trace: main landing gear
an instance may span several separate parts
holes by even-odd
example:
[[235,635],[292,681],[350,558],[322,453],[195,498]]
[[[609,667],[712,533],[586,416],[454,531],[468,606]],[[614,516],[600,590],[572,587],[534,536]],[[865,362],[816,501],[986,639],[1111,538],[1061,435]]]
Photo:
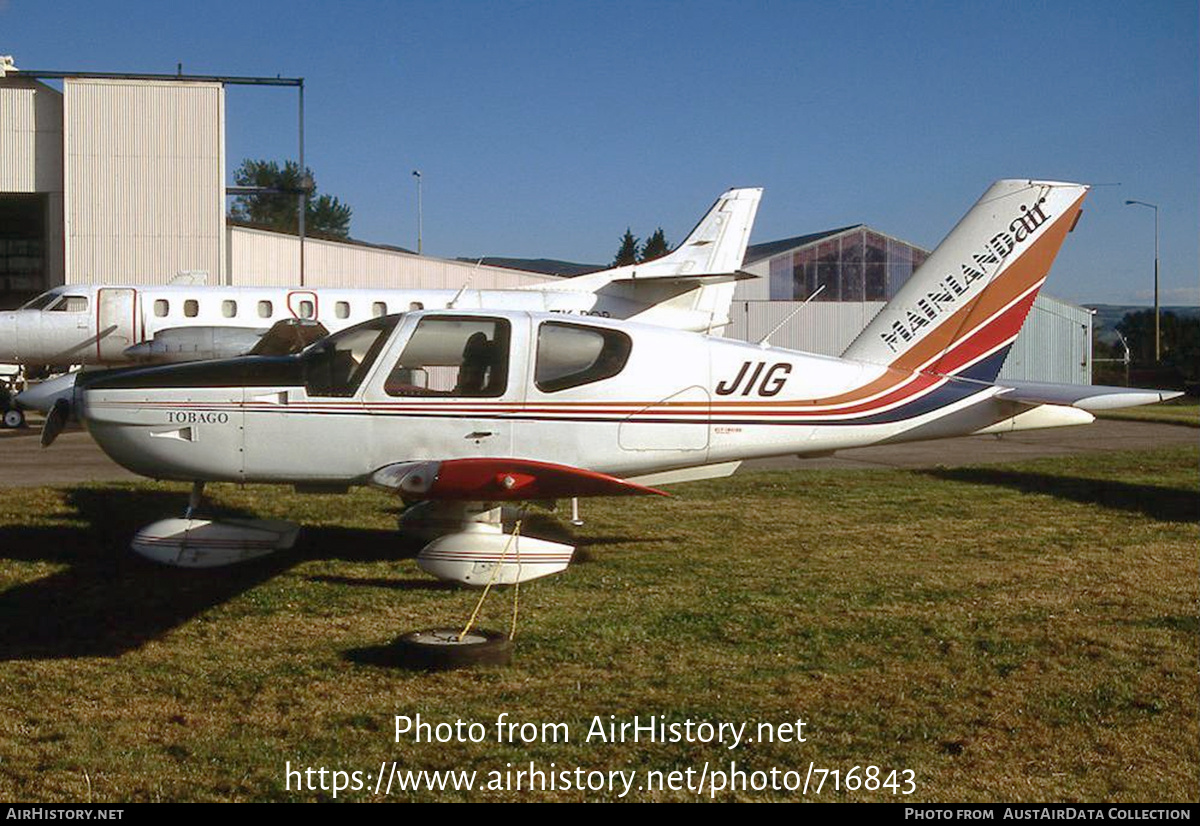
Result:
[[23,427],[26,421],[24,412],[16,406],[13,400],[14,394],[12,385],[7,383],[0,383],[0,426],[7,429]]

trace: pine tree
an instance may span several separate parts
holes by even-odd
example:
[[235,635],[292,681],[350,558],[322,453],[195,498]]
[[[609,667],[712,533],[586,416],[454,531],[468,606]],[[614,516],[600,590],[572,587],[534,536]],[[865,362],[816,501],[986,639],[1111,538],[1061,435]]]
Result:
[[671,249],[665,238],[664,230],[660,226],[647,240],[642,248],[640,258],[640,262],[647,262],[661,257],[669,253]]
[[639,239],[632,235],[631,229],[627,227],[627,229],[622,239],[620,248],[611,266],[615,267],[638,263],[638,245]]

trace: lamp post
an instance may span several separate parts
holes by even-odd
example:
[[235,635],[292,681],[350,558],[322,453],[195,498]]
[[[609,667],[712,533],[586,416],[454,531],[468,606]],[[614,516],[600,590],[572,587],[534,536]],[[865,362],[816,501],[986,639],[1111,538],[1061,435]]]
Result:
[[1158,205],[1136,200],[1126,200],[1125,205],[1139,205],[1153,209],[1155,218],[1155,248],[1154,271],[1154,302],[1155,324],[1155,364],[1160,363],[1161,353],[1160,314],[1159,293],[1159,236]]
[[421,173],[419,170],[413,170],[412,174],[417,180],[417,191],[418,223],[417,253],[419,256],[422,252],[422,202]]

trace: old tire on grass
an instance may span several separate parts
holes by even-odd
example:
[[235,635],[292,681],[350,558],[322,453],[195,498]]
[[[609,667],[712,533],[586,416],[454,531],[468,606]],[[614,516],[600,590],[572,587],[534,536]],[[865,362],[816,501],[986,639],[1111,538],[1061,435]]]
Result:
[[471,630],[460,640],[461,629],[435,628],[410,633],[399,637],[392,646],[398,664],[409,668],[432,670],[447,670],[482,665],[506,665],[511,661],[512,643],[508,636],[499,632],[477,629]]

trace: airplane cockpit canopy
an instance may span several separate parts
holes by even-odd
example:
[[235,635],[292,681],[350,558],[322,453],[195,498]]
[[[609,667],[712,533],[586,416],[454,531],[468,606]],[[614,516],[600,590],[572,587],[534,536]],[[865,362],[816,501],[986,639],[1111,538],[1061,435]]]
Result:
[[59,287],[43,293],[23,305],[18,309],[25,310],[37,310],[47,312],[83,312],[87,310],[89,302],[86,294],[70,295],[67,288]]
[[310,345],[300,357],[304,367],[305,386],[309,395],[346,397],[354,394],[388,340],[402,316],[396,315],[378,317],[346,329]]

